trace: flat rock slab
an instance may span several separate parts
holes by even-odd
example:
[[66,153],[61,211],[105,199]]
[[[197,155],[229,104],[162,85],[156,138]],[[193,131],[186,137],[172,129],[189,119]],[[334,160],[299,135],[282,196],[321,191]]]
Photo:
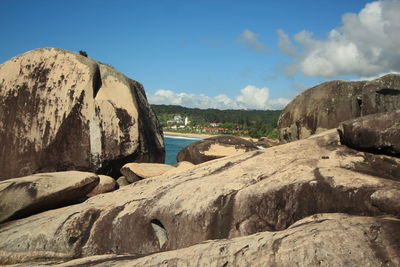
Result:
[[393,218],[378,218],[351,216],[343,214],[319,214],[304,219],[293,225],[288,229],[278,232],[264,232],[228,240],[222,240],[210,241],[182,249],[154,254],[140,258],[136,255],[101,255],[78,259],[57,265],[61,267],[84,266],[198,266],[350,266],[400,266],[400,220]]
[[99,177],[93,173],[73,171],[50,173],[42,173],[18,178],[10,179],[0,182],[0,222],[16,218],[20,218],[43,211],[67,205],[76,201],[86,196],[99,182]]
[[400,110],[391,112],[374,114],[341,123],[338,129],[341,142],[346,145],[353,148],[378,153],[392,155],[400,157]]
[[258,148],[251,142],[236,136],[216,136],[212,137],[198,141],[187,146],[180,151],[177,156],[177,162],[186,161],[196,164],[199,164],[208,161],[227,156],[237,155],[245,152],[257,150]]
[[131,183],[144,179],[156,176],[158,176],[166,172],[176,168],[176,167],[169,165],[165,164],[149,163],[129,163],[124,165],[121,169],[121,173],[125,176],[129,183]]

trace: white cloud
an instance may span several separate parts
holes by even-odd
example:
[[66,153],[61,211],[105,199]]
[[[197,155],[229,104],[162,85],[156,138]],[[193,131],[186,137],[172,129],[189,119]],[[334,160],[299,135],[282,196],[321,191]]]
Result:
[[152,94],[148,94],[148,99],[151,104],[162,104],[179,105],[187,107],[205,109],[205,108],[228,109],[257,109],[261,110],[270,109],[281,109],[289,103],[290,99],[283,98],[271,99],[269,95],[269,88],[259,88],[249,85],[241,90],[241,94],[237,96],[233,99],[223,94],[212,97],[201,94],[200,95],[183,93],[176,93],[170,90],[159,90]]
[[237,37],[236,41],[239,43],[243,44],[252,50],[259,52],[266,53],[270,52],[270,49],[264,44],[258,40],[258,35],[255,33],[247,29],[246,29]]
[[289,37],[283,30],[279,29],[277,31],[279,37],[278,46],[283,53],[290,57],[297,57],[296,48],[290,40]]
[[343,15],[342,20],[342,26],[331,30],[326,39],[320,40],[314,38],[311,32],[303,31],[295,35],[294,39],[300,47],[302,52],[296,53],[294,46],[287,35],[282,30],[278,30],[279,42],[279,46],[282,52],[294,59],[294,62],[286,68],[290,72],[299,71],[308,76],[314,76],[331,77],[345,75],[371,76],[386,72],[400,71],[400,1],[386,0],[368,3],[358,14],[350,13]]

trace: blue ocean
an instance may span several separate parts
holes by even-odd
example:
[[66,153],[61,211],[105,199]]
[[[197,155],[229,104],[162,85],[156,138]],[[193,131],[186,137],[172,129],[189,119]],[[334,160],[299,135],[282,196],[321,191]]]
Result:
[[177,155],[181,149],[190,144],[197,141],[204,139],[205,138],[193,136],[173,135],[168,135],[167,133],[164,137],[166,152],[166,156],[165,163],[168,164],[173,165],[177,163],[176,158]]

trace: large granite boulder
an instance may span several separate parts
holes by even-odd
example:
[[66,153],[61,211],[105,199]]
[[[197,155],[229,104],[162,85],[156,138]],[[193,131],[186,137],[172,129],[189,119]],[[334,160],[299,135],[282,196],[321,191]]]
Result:
[[[42,259],[61,261],[93,255],[110,254],[144,256],[152,253],[188,247],[212,239],[228,239],[256,234],[252,239],[255,243],[258,237],[267,236],[265,253],[272,253],[266,258],[273,260],[273,256],[284,257],[285,253],[299,253],[295,259],[301,260],[303,253],[311,253],[304,259],[305,265],[313,260],[311,255],[318,255],[324,262],[338,255],[334,262],[343,262],[350,258],[349,266],[357,260],[364,263],[375,252],[380,254],[372,263],[390,260],[396,263],[398,254],[398,219],[382,219],[380,215],[389,218],[400,217],[399,195],[400,191],[400,158],[373,154],[352,149],[340,144],[338,130],[334,129],[310,138],[262,150],[253,151],[219,159],[184,170],[142,180],[110,193],[97,195],[80,204],[49,211],[0,225],[0,264],[24,262]],[[343,213],[373,217],[338,218],[331,222],[322,220],[308,226],[299,220],[320,213]],[[192,255],[198,257],[209,248],[211,257],[216,253],[224,254],[222,247],[220,252],[200,244]],[[232,260],[235,244],[234,238],[232,250],[225,250],[227,262]],[[322,246],[328,250],[315,254],[320,242],[315,240],[323,240]],[[289,227],[296,232],[298,237],[286,239],[285,233],[292,233]],[[225,240],[215,244],[227,244],[232,241]],[[261,252],[257,260],[263,261]],[[352,244],[351,254],[346,254]],[[319,239],[313,239],[314,233]]]
[[193,143],[187,146],[180,151],[177,156],[177,162],[186,161],[196,164],[199,164],[208,161],[227,156],[229,156],[259,149],[251,142],[246,140],[239,137],[226,135],[222,135],[204,139]]
[[50,173],[44,173],[23,177],[5,180],[0,182],[0,222],[7,220],[25,217],[43,211],[68,205],[74,203],[78,200],[83,198],[96,187],[99,182],[99,177],[92,173],[73,171]]
[[338,129],[340,135],[340,139],[342,143],[354,148],[371,152],[388,154],[400,157],[400,110],[391,112],[374,114],[351,120],[341,123]]
[[176,168],[176,167],[172,166],[172,165],[156,163],[127,163],[121,168],[121,172],[126,178],[129,183],[132,183],[140,180],[145,179],[152,177],[158,176],[166,172]]
[[52,48],[41,48],[17,56],[0,65],[0,180],[42,172],[69,170],[93,171],[118,177],[120,168],[127,162],[164,162],[164,149],[162,133],[159,124],[148,103],[142,86],[135,81],[129,79],[111,67],[70,51]]
[[338,127],[339,123],[345,121],[370,114],[393,111],[400,108],[400,75],[396,74],[390,74],[375,80],[369,81],[359,81],[355,82],[337,81],[325,82],[304,92],[298,96],[286,106],[281,115],[278,122],[279,133],[281,141],[286,142],[302,139],[314,134],[330,129]]
[[178,266],[290,266],[400,266],[400,220],[393,218],[379,218],[352,216],[342,214],[333,213],[313,215],[297,222],[287,229],[279,232],[264,232],[238,238],[209,241],[189,247],[177,250],[153,254],[139,258],[135,255],[107,255],[95,256],[74,260],[57,266],[62,267],[87,266]]

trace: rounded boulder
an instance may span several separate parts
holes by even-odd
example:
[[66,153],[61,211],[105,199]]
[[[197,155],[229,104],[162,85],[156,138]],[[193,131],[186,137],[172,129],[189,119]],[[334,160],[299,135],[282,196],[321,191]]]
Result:
[[19,55],[0,65],[0,170],[0,180],[43,172],[74,170],[88,171],[110,175],[115,178],[120,175],[119,170],[126,162],[164,162],[164,146],[161,128],[147,101],[145,93],[141,84],[128,78],[110,66],[74,52],[55,48],[40,48]]
[[312,135],[320,133],[328,129],[332,129],[338,127],[341,122],[372,114],[394,111],[400,108],[400,75],[396,74],[389,74],[374,80],[366,81],[334,81],[326,82],[305,91],[299,95],[285,107],[280,116],[278,123],[278,128],[281,142],[289,142],[306,138]]
[[228,156],[239,154],[250,151],[259,149],[251,142],[239,137],[233,136],[215,136],[202,140],[198,141],[187,146],[180,151],[177,156],[177,162],[186,161],[196,164],[199,164],[208,161]]

